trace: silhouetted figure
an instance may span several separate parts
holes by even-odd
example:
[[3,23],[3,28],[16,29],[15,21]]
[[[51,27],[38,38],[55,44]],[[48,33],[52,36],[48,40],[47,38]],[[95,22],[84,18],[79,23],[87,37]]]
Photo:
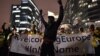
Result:
[[11,33],[10,27],[5,27],[7,26],[6,23],[3,23],[2,27],[3,33],[5,37],[3,47],[2,46],[3,51],[1,52],[3,52],[3,56],[7,56],[8,54],[8,45],[7,38],[9,34],[10,33]]
[[12,45],[12,43],[16,43],[14,42],[13,42],[15,38],[18,39],[19,35],[16,31],[17,31],[15,27],[14,27],[12,31],[8,36],[8,40],[9,50],[9,56],[14,56],[19,55],[11,51],[11,48],[13,48]]
[[100,56],[100,27],[96,27],[95,34],[94,35],[96,42],[95,52],[95,56]]
[[32,27],[31,31],[35,34],[36,34],[36,28],[35,30],[36,26],[37,25],[33,24]]
[[1,32],[0,35],[0,56],[3,56],[4,54],[3,49],[4,45],[3,47],[4,43],[3,45],[4,41],[4,37],[5,37]]
[[80,27],[79,30],[80,33],[84,33],[84,28],[82,27]]
[[95,26],[93,24],[89,26],[89,32],[91,37],[90,40],[85,44],[87,45],[86,52],[86,56],[95,56],[95,50],[92,44],[93,38],[94,40],[93,34],[94,36]]
[[48,23],[46,22],[45,21],[42,15],[42,10],[40,10],[41,21],[42,21],[45,27],[45,30],[43,39],[43,43],[42,43],[40,56],[48,56],[46,55],[51,56],[55,56],[54,51],[54,45],[53,44],[56,39],[57,32],[58,28],[59,27],[62,20],[63,20],[64,12],[62,4],[62,1],[60,0],[58,0],[58,2],[60,6],[60,11],[59,16],[57,21],[53,21],[55,20],[53,16],[48,16]]

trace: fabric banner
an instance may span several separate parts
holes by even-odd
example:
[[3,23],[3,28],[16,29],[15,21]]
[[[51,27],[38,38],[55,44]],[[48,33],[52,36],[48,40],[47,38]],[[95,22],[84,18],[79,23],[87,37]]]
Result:
[[[61,35],[57,35],[57,39],[54,44],[55,48],[55,52],[56,56],[60,56],[73,55],[81,55],[85,54],[85,46],[86,46],[88,45],[84,43],[87,43],[90,39],[90,35],[88,34],[75,34],[67,35],[63,34]],[[39,56],[40,52],[41,45],[43,41],[42,37],[41,36],[36,34],[37,35],[27,35],[29,36],[22,35],[17,38],[12,38],[12,41],[10,47],[10,52],[21,53],[19,54],[33,55]]]

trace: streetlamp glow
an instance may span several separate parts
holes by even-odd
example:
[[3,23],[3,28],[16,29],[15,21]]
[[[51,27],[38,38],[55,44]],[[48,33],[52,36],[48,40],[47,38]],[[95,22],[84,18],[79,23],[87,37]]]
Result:
[[50,11],[48,11],[48,16],[54,16],[54,18],[58,18],[58,15],[54,15],[56,14]]

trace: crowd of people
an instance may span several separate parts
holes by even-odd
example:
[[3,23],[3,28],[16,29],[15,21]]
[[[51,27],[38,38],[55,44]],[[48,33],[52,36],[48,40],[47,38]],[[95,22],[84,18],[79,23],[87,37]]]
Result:
[[[12,38],[15,38],[13,37],[18,36],[22,34],[28,35],[29,34],[37,34],[42,36],[44,41],[43,42],[41,46],[41,51],[40,49],[41,53],[40,51],[40,56],[48,56],[46,55],[51,56],[55,56],[54,47],[54,43],[56,40],[57,33],[58,34],[73,34],[71,30],[70,33],[65,30],[65,28],[60,28],[60,24],[63,19],[64,13],[63,4],[62,6],[62,1],[60,0],[58,0],[59,8],[60,9],[59,12],[59,16],[57,21],[53,21],[55,20],[53,16],[48,16],[49,21],[47,22],[46,23],[42,15],[43,11],[41,10],[40,9],[40,14],[41,20],[44,25],[45,29],[43,33],[40,31],[36,31],[34,27],[33,28],[31,31],[26,30],[22,31],[16,32],[16,27],[14,27],[12,31],[10,28],[11,27],[6,27],[6,23],[5,22],[2,26],[2,31],[3,29],[2,35],[4,35],[4,38],[2,47],[0,47],[0,56],[36,56],[34,55],[26,55],[17,53],[9,52],[9,48],[11,43]],[[85,29],[82,27],[80,27],[78,32],[81,33],[88,33],[86,32],[90,33],[91,37],[92,35],[91,42],[87,43],[90,47],[91,45],[92,50],[89,50],[93,53],[88,53],[88,52],[87,50],[85,55],[88,56],[99,56],[100,54],[100,27],[94,27],[96,26],[92,24],[92,26],[91,24],[87,30],[83,30]],[[9,36],[11,37],[8,37]]]
[[[13,28],[13,30],[9,30],[9,26],[8,29],[7,27],[5,31],[5,26],[3,26],[7,23],[4,23],[2,27],[3,31],[2,33],[5,37],[3,41],[3,45],[1,46],[0,47],[0,56],[9,56],[7,55],[12,56],[35,56],[33,55],[28,55],[22,54],[11,52],[9,50],[9,46],[10,48],[12,38],[14,38],[15,37],[23,34],[27,36],[28,35],[33,34],[37,34],[44,38],[43,36],[45,35],[42,35],[46,33],[42,33],[40,32],[35,30],[35,29],[33,26],[34,30],[33,28],[31,31],[26,30],[24,31],[16,32],[16,28]],[[85,49],[85,55],[88,56],[99,56],[100,54],[100,27],[95,27],[92,23],[92,26],[91,24],[87,30],[83,30],[85,29],[81,27],[79,29],[79,33],[90,33],[92,37],[90,42],[86,42],[86,44],[90,47],[88,48],[87,46]],[[43,55],[42,53],[41,55],[45,56],[44,55],[46,55],[45,53],[47,52],[48,55],[49,52],[54,50],[53,42],[55,42],[54,40],[52,43],[52,40],[47,39],[49,40],[46,39],[45,41],[45,45],[44,42],[41,47],[45,49],[46,50],[41,49],[41,53],[43,52],[45,54]],[[65,28],[60,28],[57,30],[57,34],[74,34],[72,33],[67,33]],[[51,55],[55,55],[54,52],[53,54],[49,54]],[[91,50],[88,49],[90,48]],[[50,45],[51,43],[51,47]],[[50,50],[47,50],[48,49]]]
[[[24,34],[26,35],[33,34],[37,34],[41,36],[44,38],[42,39],[45,39],[43,36],[45,36],[43,35],[48,33],[44,33],[43,33],[39,31],[37,31],[34,29],[33,29],[30,31],[27,30],[23,31],[16,32],[16,28],[13,28],[13,30],[9,30],[9,26],[8,28],[5,28],[5,24],[6,24],[5,22],[2,26],[3,31],[2,34],[3,35],[5,36],[3,41],[3,45],[1,46],[0,47],[0,56],[9,56],[7,55],[12,56],[28,56],[30,55],[26,55],[17,53],[9,52],[9,47],[11,43],[12,37],[13,39],[16,35],[17,36]],[[91,24],[87,30],[85,30],[85,29],[81,27],[79,28],[79,32],[77,33],[90,33],[92,37],[90,42],[86,43],[89,47],[90,48],[87,47],[85,50],[85,55],[88,56],[99,56],[100,54],[100,27],[94,27],[96,26],[92,24],[92,26]],[[45,54],[47,51],[47,54],[51,51],[51,53],[54,49],[53,42],[55,42],[54,40],[52,43],[52,40],[47,39],[45,40],[45,44],[44,42],[41,47],[45,49],[41,49],[41,54],[43,51],[44,54],[45,55],[42,54],[40,55],[44,55],[42,56],[47,55]],[[57,31],[57,34],[73,34],[75,33],[71,33],[72,31],[70,33],[67,33],[66,29],[62,27],[63,28],[59,28]],[[55,55],[54,52],[53,54],[49,54],[51,55]],[[89,48],[91,49],[89,52]],[[31,55],[29,56],[33,56],[35,55]],[[49,48],[53,47],[52,48],[52,49]],[[49,34],[51,37],[50,33]],[[51,47],[50,45],[51,43]],[[50,31],[51,33],[51,30]],[[9,36],[11,37],[8,37]],[[50,50],[47,50],[48,49]]]

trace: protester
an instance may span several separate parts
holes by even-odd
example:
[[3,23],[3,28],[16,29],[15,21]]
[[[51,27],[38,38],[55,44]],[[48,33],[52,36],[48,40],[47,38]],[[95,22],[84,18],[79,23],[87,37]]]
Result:
[[18,39],[19,35],[16,31],[16,28],[14,28],[10,34],[8,36],[8,40],[9,46],[8,44],[9,48],[9,56],[17,56],[18,54],[11,51],[12,50],[10,49],[15,47],[12,47],[12,43],[16,44],[14,41],[15,38]]
[[7,38],[9,34],[10,32],[11,34],[11,30],[9,25],[6,24],[8,23],[3,23],[2,27],[3,33],[3,34],[5,37],[3,46],[2,50],[3,48],[2,54],[3,52],[3,56],[7,56],[8,54],[8,45]]
[[32,26],[31,32],[34,34],[36,34],[36,25],[34,23]]
[[3,56],[4,54],[3,50],[4,52],[4,40],[5,36],[1,33],[3,32],[0,32],[0,56]]
[[84,33],[84,30],[82,26],[80,29],[79,27],[79,32],[82,33]]
[[61,28],[58,30],[58,34],[62,35],[60,34],[66,34],[65,28],[61,27],[63,28]]
[[44,21],[44,19],[42,15],[42,10],[40,10],[41,21],[42,21],[45,27],[45,30],[43,40],[44,40],[41,47],[41,51],[40,56],[48,56],[46,55],[51,56],[55,56],[54,49],[54,45],[53,44],[56,39],[57,31],[60,24],[63,18],[64,12],[62,2],[61,0],[58,0],[58,2],[60,6],[60,11],[58,19],[55,23],[54,19],[55,20],[53,16],[48,16],[48,23]]
[[95,43],[94,41],[95,47],[94,45],[95,51],[95,56],[100,56],[100,27],[96,27],[95,33],[94,36]]
[[95,56],[95,50],[93,46],[92,47],[92,42],[94,37],[93,37],[95,29],[95,26],[92,24],[91,26],[90,24],[89,31],[91,38],[88,38],[91,40],[88,40],[86,44],[87,46],[85,50],[86,52],[86,56]]

